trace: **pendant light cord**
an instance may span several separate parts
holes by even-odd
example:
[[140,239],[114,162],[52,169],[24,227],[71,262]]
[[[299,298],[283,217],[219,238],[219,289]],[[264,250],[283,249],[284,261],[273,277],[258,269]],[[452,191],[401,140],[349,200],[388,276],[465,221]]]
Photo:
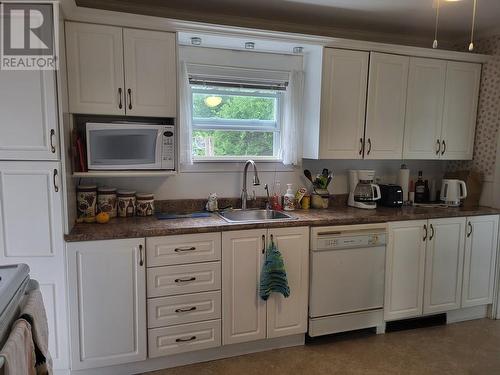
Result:
[[438,28],[439,15],[440,5],[440,0],[437,0],[436,18],[435,21],[435,33],[434,37],[433,46],[434,49],[437,48],[438,44],[437,40]]
[[476,16],[477,0],[474,0],[473,5],[472,24],[471,31],[471,35],[469,47],[469,51],[471,51],[474,49],[474,45],[473,42],[474,36],[475,20]]

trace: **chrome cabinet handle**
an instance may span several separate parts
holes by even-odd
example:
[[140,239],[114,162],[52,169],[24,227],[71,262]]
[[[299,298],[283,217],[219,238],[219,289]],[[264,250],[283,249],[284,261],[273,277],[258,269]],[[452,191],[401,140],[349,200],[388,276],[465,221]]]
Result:
[[265,235],[262,235],[262,254],[266,253],[265,252],[266,244]]
[[436,155],[439,155],[441,148],[441,143],[439,139],[436,140],[437,146]]
[[54,144],[55,131],[56,130],[52,129],[50,131],[50,140],[51,152],[53,153],[57,152],[56,151]]
[[371,151],[372,145],[371,140],[372,139],[368,138],[368,148],[367,155],[369,155]]
[[196,277],[191,277],[189,278],[185,278],[175,279],[176,284],[177,283],[180,283],[194,281],[196,280]]
[[191,341],[196,340],[197,337],[196,336],[192,336],[188,338],[178,338],[174,341],[179,342],[187,342]]
[[195,306],[191,306],[193,307],[183,309],[181,308],[175,310],[176,313],[182,313],[194,311],[198,308]]
[[428,225],[424,224],[423,228],[425,232],[425,234],[423,238],[423,241],[426,241],[428,234],[427,226]]
[[139,265],[142,266],[144,265],[143,248],[143,246],[141,243],[139,246],[139,252],[140,258]]
[[470,237],[472,233],[473,229],[473,228],[470,221],[468,222],[469,232],[467,233],[467,237]]
[[196,247],[192,246],[193,247],[183,247],[175,248],[174,251],[177,252],[181,252],[192,251],[196,250]]
[[59,170],[55,169],[53,171],[53,181],[54,189],[56,193],[59,192],[59,188],[57,184],[56,179],[58,175],[58,171]]
[[363,142],[363,138],[360,138],[360,146],[359,155],[362,155],[363,149],[364,148],[363,145],[364,147]]
[[443,139],[442,144],[443,148],[441,152],[441,155],[445,155],[444,154],[446,150],[446,144],[444,140]]
[[129,87],[128,90],[127,89],[129,99],[128,102],[129,103],[128,106],[129,110],[133,109],[132,108],[132,99],[131,90]]
[[429,238],[429,241],[433,239],[435,233],[434,230],[433,224],[430,224],[431,234]]
[[119,109],[122,109],[123,105],[122,104],[122,88],[118,88],[119,102],[119,106],[118,104]]

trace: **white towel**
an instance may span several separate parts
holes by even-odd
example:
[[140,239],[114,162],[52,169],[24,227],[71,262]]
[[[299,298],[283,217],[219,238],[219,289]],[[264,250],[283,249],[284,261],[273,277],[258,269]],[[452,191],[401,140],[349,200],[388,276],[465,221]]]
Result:
[[[48,342],[49,334],[47,318],[40,289],[36,288],[28,293],[28,295],[21,309],[21,317],[25,318],[29,321],[27,314],[31,319],[31,325],[32,335],[35,346],[45,358],[45,363],[37,363],[37,374],[42,375],[52,375],[52,360],[48,348]],[[37,358],[38,362],[41,358]]]
[[18,319],[13,325],[9,336],[4,346],[0,352],[0,356],[4,356],[5,362],[3,367],[4,375],[36,375],[35,364],[36,360],[35,356],[33,340],[31,333],[31,328],[29,323],[23,319]]

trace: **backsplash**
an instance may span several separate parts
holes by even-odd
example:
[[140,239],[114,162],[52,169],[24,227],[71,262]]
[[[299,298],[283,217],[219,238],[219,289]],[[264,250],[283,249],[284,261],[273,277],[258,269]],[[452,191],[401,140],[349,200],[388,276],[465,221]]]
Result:
[[476,52],[492,55],[492,59],[487,63],[483,65],[478,108],[477,126],[475,140],[473,161],[453,161],[448,164],[448,170],[469,169],[471,168],[484,174],[484,177],[488,180],[493,178],[495,166],[497,141],[500,124],[500,35],[475,41]]

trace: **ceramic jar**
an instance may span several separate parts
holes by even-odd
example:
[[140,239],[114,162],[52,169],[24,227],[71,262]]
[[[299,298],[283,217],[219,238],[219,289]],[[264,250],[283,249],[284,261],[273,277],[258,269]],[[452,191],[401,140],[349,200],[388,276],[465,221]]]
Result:
[[139,216],[152,216],[154,212],[154,198],[153,194],[143,193],[138,193],[140,194],[136,194],[136,215]]
[[99,187],[97,190],[97,213],[105,212],[109,214],[110,218],[113,218],[117,216],[117,189],[110,187]]
[[117,193],[118,209],[117,207],[118,216],[123,217],[130,217],[135,215],[135,206],[136,200],[135,195],[135,191],[120,190]]
[[329,194],[328,190],[324,189],[319,189],[317,187],[311,195],[311,204],[312,208],[320,209],[324,209],[328,208],[329,204]]
[[76,191],[77,189],[77,215],[78,219],[84,222],[90,223],[91,222],[95,222],[96,215],[97,185],[78,185]]

